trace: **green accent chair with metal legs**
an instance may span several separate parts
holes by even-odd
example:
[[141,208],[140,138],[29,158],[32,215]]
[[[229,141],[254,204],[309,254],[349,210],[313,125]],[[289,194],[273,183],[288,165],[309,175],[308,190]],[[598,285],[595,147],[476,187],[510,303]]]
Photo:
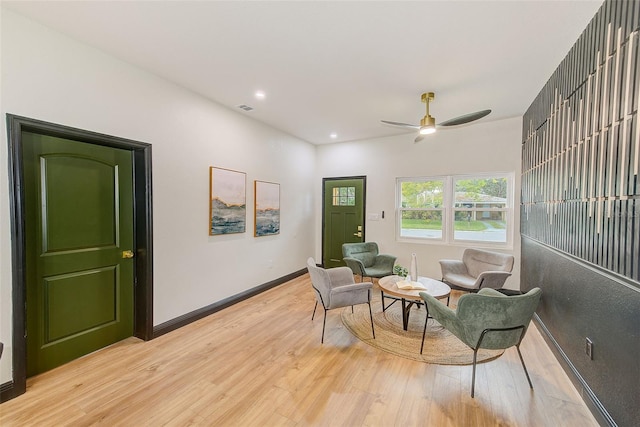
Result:
[[393,270],[396,259],[394,255],[380,254],[377,243],[373,242],[363,242],[359,243],[346,243],[342,245],[343,259],[346,264],[353,272],[353,274],[360,276],[362,281],[365,277],[374,278],[381,278],[386,276],[393,275]]
[[476,293],[463,295],[459,298],[456,310],[451,309],[435,298],[424,292],[419,293],[426,304],[427,312],[423,334],[421,350],[422,354],[429,315],[473,350],[473,370],[471,390],[471,397],[474,397],[475,378],[477,353],[479,349],[505,349],[515,346],[517,350],[528,381],[531,388],[533,387],[520,350],[520,345],[541,298],[542,292],[540,288],[535,288],[522,295],[507,296],[491,288],[485,288]]
[[352,271],[347,267],[341,267],[326,269],[317,266],[315,260],[310,257],[307,261],[307,266],[310,276],[313,288],[316,294],[316,301],[312,317],[314,319],[318,303],[319,301],[324,309],[324,316],[321,342],[323,344],[326,321],[326,317],[327,311],[332,309],[351,306],[353,312],[353,305],[368,303],[373,337],[375,340],[375,334],[372,313],[370,304],[371,300],[373,283],[369,282],[363,282],[355,283]]

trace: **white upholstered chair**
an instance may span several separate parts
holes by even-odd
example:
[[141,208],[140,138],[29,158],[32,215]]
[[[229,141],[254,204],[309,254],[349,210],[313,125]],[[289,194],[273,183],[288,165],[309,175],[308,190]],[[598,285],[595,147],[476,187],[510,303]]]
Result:
[[312,317],[313,320],[319,301],[324,309],[324,316],[321,343],[323,343],[327,311],[331,309],[351,306],[353,311],[353,305],[368,303],[373,337],[375,340],[375,333],[373,323],[372,313],[370,304],[373,284],[370,282],[363,282],[355,283],[353,274],[350,268],[346,267],[341,267],[326,269],[317,266],[314,259],[310,257],[307,261],[307,267],[310,275],[313,288],[316,294],[316,301]]
[[439,261],[441,266],[442,274],[442,281],[455,288],[474,292],[484,288],[501,289],[507,279],[511,274],[515,258],[511,255],[483,250],[470,248],[464,250],[462,260],[450,260],[444,259]]

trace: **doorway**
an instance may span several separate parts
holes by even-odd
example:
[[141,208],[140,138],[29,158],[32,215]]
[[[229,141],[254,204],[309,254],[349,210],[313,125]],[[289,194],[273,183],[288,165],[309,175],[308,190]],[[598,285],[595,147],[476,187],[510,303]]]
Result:
[[323,178],[322,240],[323,268],[330,268],[347,265],[343,262],[342,248],[343,243],[365,242],[366,176],[358,176],[356,177],[330,178]]
[[[44,336],[52,342],[77,340],[76,344],[87,352],[94,351],[89,343],[97,337],[83,338],[85,330],[101,329],[101,340],[118,340],[125,333],[148,341],[153,335],[152,223],[151,188],[151,145],[139,142],[8,114],[7,119],[9,151],[10,204],[12,221],[13,319],[13,382],[11,387],[2,390],[1,401],[8,400],[25,392],[27,376],[47,368],[47,362],[32,370],[33,345],[25,334]],[[104,216],[104,211],[90,206],[98,198],[109,199],[102,188],[96,192],[84,181],[101,174],[106,178],[106,191],[124,192],[130,206],[120,211],[121,200],[112,204],[117,211],[106,231],[100,226],[94,226],[94,216]],[[56,305],[51,302],[72,296],[86,299],[107,300],[107,305],[93,305],[80,314],[73,302]],[[44,359],[58,359],[64,362],[68,348],[46,355]],[[77,227],[80,233],[72,237],[61,233],[66,228]],[[85,289],[78,284],[92,275],[92,286]],[[84,268],[64,271],[73,262],[80,262]],[[82,264],[95,257],[104,259],[98,265]],[[30,282],[35,278],[44,287],[30,289]],[[33,246],[33,238],[38,235],[42,237],[40,245]],[[33,320],[34,310],[51,311],[45,316],[42,312]],[[83,212],[87,212],[90,218],[81,225]],[[33,213],[43,205],[46,221],[39,212]],[[29,192],[34,190],[37,197],[36,206]],[[45,261],[34,262],[34,254]],[[122,176],[110,175],[115,170]],[[77,357],[74,349],[70,358]],[[117,184],[125,185],[117,191]],[[96,169],[87,172],[89,166]],[[58,317],[48,317],[52,313]]]

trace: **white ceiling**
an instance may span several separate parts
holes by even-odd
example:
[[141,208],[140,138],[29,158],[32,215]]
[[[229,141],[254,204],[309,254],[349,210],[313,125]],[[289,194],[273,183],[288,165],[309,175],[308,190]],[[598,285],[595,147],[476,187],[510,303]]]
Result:
[[[436,93],[430,112],[438,122],[488,107],[494,111],[481,121],[495,120],[522,115],[600,7],[602,1],[522,1],[295,1],[283,2],[261,1],[3,1],[2,6],[100,49],[246,115],[314,144],[407,134],[404,130],[381,124],[380,119],[418,124],[425,111],[419,95],[427,90]],[[249,113],[236,108],[243,103],[255,108]],[[257,89],[267,93],[262,101],[253,96]],[[339,136],[334,141],[328,136],[334,131]]]

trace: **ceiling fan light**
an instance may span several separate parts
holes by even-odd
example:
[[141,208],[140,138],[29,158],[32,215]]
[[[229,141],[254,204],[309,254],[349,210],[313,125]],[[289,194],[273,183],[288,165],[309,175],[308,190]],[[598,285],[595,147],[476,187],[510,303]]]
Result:
[[425,135],[432,134],[436,132],[436,130],[435,126],[424,126],[420,128],[419,132],[421,135]]
[[422,119],[421,118],[419,134],[424,135],[435,133],[436,129],[435,122],[435,118],[434,118],[428,114]]

